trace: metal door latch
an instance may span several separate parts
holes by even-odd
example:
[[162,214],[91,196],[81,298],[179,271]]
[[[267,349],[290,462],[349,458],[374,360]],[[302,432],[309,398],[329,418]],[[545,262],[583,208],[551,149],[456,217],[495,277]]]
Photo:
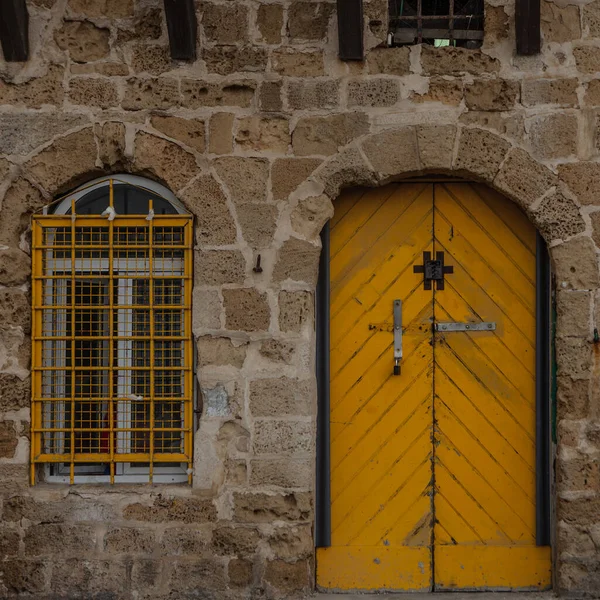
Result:
[[494,322],[466,323],[454,322],[442,322],[434,324],[434,330],[440,332],[440,331],[447,332],[476,331],[492,331],[496,330],[496,323]]
[[396,299],[393,304],[393,313],[394,319],[393,323],[394,341],[394,375],[400,375],[400,369],[401,371],[400,363],[402,359],[402,300]]
[[453,273],[453,266],[444,266],[444,251],[437,251],[435,260],[431,260],[431,252],[427,251],[423,251],[423,265],[417,265],[413,267],[413,273],[423,273],[424,287],[425,290],[432,290],[432,281],[436,281],[436,290],[444,290],[444,275]]

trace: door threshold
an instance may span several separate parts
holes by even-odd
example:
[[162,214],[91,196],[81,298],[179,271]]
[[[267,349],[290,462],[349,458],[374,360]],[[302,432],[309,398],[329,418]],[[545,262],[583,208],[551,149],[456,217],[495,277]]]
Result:
[[369,600],[370,597],[377,598],[381,597],[382,600],[423,600],[434,597],[441,600],[485,600],[551,600],[556,597],[552,591],[534,592],[526,591],[522,592],[518,591],[485,591],[477,592],[444,590],[437,592],[426,592],[422,593],[416,592],[397,593],[395,592],[387,593],[383,592],[363,593],[347,593],[315,592],[312,597],[315,600]]

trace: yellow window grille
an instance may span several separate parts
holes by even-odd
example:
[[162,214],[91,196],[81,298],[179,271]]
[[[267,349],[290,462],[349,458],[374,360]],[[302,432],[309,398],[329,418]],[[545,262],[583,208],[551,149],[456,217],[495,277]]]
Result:
[[109,209],[102,215],[76,214],[76,201],[71,201],[71,214],[35,214],[32,220],[32,283],[33,315],[31,479],[34,484],[41,463],[63,472],[65,480],[75,483],[80,472],[114,484],[117,479],[153,482],[159,472],[171,473],[176,466],[190,482],[192,465],[193,369],[191,307],[193,222],[191,214],[154,215],[151,198],[146,215],[114,214],[114,181],[109,181]]

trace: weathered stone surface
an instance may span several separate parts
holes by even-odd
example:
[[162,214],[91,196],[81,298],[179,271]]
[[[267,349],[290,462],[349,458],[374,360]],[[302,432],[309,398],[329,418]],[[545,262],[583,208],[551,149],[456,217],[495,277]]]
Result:
[[306,488],[312,486],[313,472],[313,468],[309,460],[297,459],[289,458],[291,459],[264,459],[251,461],[251,467],[250,484],[256,486],[270,486],[288,488]]
[[0,249],[0,285],[12,286],[13,285],[20,285],[28,281],[31,275],[31,264],[30,257],[21,250],[14,248]]
[[323,228],[326,222],[333,216],[334,210],[333,205],[328,197],[324,195],[311,197],[301,200],[292,212],[290,219],[293,230],[308,240],[316,240]]
[[105,523],[115,519],[115,511],[113,507],[106,504],[91,502],[87,499],[82,499],[74,495],[70,495],[66,498],[50,502],[47,498],[42,498],[38,501],[28,495],[12,495],[4,504],[2,518],[6,522],[18,522],[25,519],[33,523],[59,523],[68,521],[72,524],[84,521]]
[[3,558],[3,559],[17,555],[19,552],[20,534],[18,529],[12,527],[0,526],[0,554]]
[[600,79],[594,79],[588,83],[584,86],[585,88],[584,104],[587,106],[594,107],[600,106]]
[[52,569],[51,586],[54,598],[74,594],[78,597],[85,597],[89,598],[106,596],[115,598],[123,589],[123,583],[127,578],[125,562],[114,560],[82,559],[75,558],[67,560],[60,560],[55,562]]
[[572,379],[566,375],[557,379],[557,404],[559,413],[563,418],[580,419],[585,418],[589,415],[590,403],[590,381],[586,379]]
[[228,188],[233,201],[237,203],[254,202],[263,202],[266,198],[269,163],[266,159],[256,158],[232,157],[225,157],[215,161],[215,166],[217,173]]
[[245,587],[251,584],[253,580],[253,570],[252,562],[242,559],[233,559],[229,561],[228,567],[229,583],[235,587]]
[[134,0],[69,0],[68,7],[70,11],[76,14],[91,17],[123,18],[133,16],[134,12]]
[[432,77],[428,81],[428,91],[425,93],[413,93],[410,98],[415,102],[439,102],[448,105],[457,106],[462,102],[464,95],[464,88],[462,80],[454,78]]
[[235,3],[221,4],[214,4],[211,2],[202,2],[202,26],[206,39],[210,42],[214,42],[218,44],[232,44],[247,41],[248,35],[248,14],[247,7],[243,5]]
[[362,144],[363,151],[379,178],[383,179],[401,174],[419,170],[420,166],[416,132],[414,127],[408,127],[400,129],[391,130],[369,136]]
[[574,379],[589,379],[592,365],[592,347],[587,339],[577,338],[562,338],[558,337],[556,341],[556,357],[559,376],[566,375]]
[[128,29],[120,29],[118,33],[117,44],[122,45],[134,40],[141,41],[154,40],[158,40],[161,36],[163,32],[163,11],[159,8],[150,8],[139,12],[133,22],[128,23]]
[[96,107],[105,109],[117,106],[118,102],[118,97],[117,90],[114,83],[108,79],[93,78],[87,77],[70,78],[69,85],[68,99],[72,104]]
[[582,18],[584,30],[588,29],[586,37],[595,38],[600,37],[600,2],[596,0],[582,6]]
[[215,521],[217,517],[216,508],[211,500],[197,497],[181,497],[167,498],[160,495],[150,505],[139,503],[130,504],[124,507],[123,514],[125,519],[130,520],[154,523],[179,522],[196,524]]
[[31,300],[28,293],[19,288],[2,288],[0,291],[0,318],[4,326],[12,326],[21,327],[25,333],[30,333],[31,327]]
[[[563,460],[559,461],[557,473],[557,486],[564,491],[600,491],[600,469],[597,461],[586,457],[585,459]],[[578,544],[576,547],[576,553],[580,555],[588,553],[593,554],[595,551],[595,547],[590,537],[590,542],[588,546]],[[563,551],[568,552],[570,547],[574,549],[567,541]]]
[[93,553],[96,543],[96,534],[94,528],[84,525],[71,525],[55,523],[41,523],[29,527],[25,533],[24,539],[25,555],[30,556],[38,556],[51,554],[63,556],[77,556],[82,557]]
[[314,444],[313,438],[314,430],[312,423],[303,421],[290,421],[260,420],[256,419],[254,427],[253,449],[255,454],[295,455],[299,453],[309,453],[313,450]]
[[126,83],[124,97],[121,104],[125,110],[162,109],[167,109],[180,104],[179,91],[179,84],[177,80],[168,78],[130,78]]
[[[31,214],[44,205],[45,201],[40,192],[25,179],[19,179],[8,189],[3,200],[0,215],[0,244],[19,248],[20,237],[30,226]],[[7,302],[19,300],[13,293],[8,298],[5,294],[3,299],[0,292],[0,308]],[[26,307],[21,304],[17,309],[21,310]]]
[[262,356],[270,360],[277,362],[283,362],[287,364],[292,364],[296,354],[296,346],[291,342],[274,339],[262,341],[259,351]]
[[248,80],[243,80],[222,85],[209,83],[203,80],[189,79],[181,79],[181,86],[182,106],[192,109],[215,106],[237,106],[245,108],[251,106],[254,98],[256,87],[256,83]]
[[161,581],[160,577],[162,565],[161,560],[138,558],[131,565],[131,588],[137,591],[140,597],[144,595],[148,597],[159,588]]
[[166,45],[162,45],[142,43],[138,43],[133,48],[131,63],[132,68],[136,74],[142,74],[159,75],[172,69],[174,65],[171,60],[169,49]]
[[61,29],[55,33],[55,40],[60,49],[68,51],[71,59],[76,62],[88,62],[103,59],[109,54],[109,44],[110,30],[106,28],[101,28],[88,21],[65,21]]
[[544,199],[533,214],[536,226],[548,242],[559,239],[564,239],[582,232],[585,230],[585,223],[575,203],[558,190]]
[[293,563],[288,563],[281,560],[268,561],[263,579],[284,594],[292,594],[309,588],[309,570],[307,561],[300,561]]
[[571,289],[596,289],[600,284],[600,279],[598,269],[598,264],[595,245],[589,237],[577,237],[551,249],[551,254],[554,260],[556,277],[559,286]]
[[149,554],[153,552],[155,544],[155,531],[152,529],[145,529],[129,527],[119,527],[109,529],[104,537],[104,551],[112,555],[126,553],[126,554],[137,553]]
[[397,79],[393,79],[375,78],[377,79],[359,80],[352,80],[347,84],[348,104],[351,107],[361,106],[362,107],[385,107],[392,106],[397,103],[400,97],[400,91]]
[[274,161],[271,170],[271,181],[273,197],[276,200],[282,200],[287,198],[319,165],[322,161],[318,159],[292,158],[281,158]]
[[306,323],[312,324],[314,317],[314,299],[312,293],[303,291],[282,291],[279,295],[279,326],[281,331],[288,332],[300,332]]
[[14,410],[18,410],[29,405],[31,398],[30,378],[23,380],[15,375],[10,374],[0,373],[0,412]]
[[270,523],[274,521],[308,521],[312,516],[312,498],[310,493],[303,492],[283,494],[253,493],[233,493],[234,518],[237,522],[258,523]]
[[72,63],[70,67],[70,72],[74,75],[82,75],[97,74],[106,77],[111,77],[126,76],[130,74],[129,68],[126,64],[117,62],[101,62],[97,63]]
[[560,177],[576,195],[579,202],[583,205],[592,205],[596,204],[600,205],[600,163],[592,162],[578,162],[559,165],[558,170]]
[[[40,108],[44,105],[61,105],[64,95],[63,84],[64,70],[62,66],[56,65],[50,65],[45,75],[30,80],[24,83],[18,84],[7,83],[0,79],[0,104],[19,106],[25,106],[33,108]],[[56,116],[53,120],[57,121]]]
[[485,17],[484,38],[485,42],[488,46],[501,41],[507,38],[509,34],[509,17],[503,6],[493,6],[488,3],[485,7]]
[[559,336],[578,337],[588,337],[591,333],[591,293],[587,291],[569,291],[559,290],[556,295],[557,299],[557,328]]
[[[224,590],[226,587],[226,578],[225,567],[223,563],[212,558],[198,558],[185,560],[179,559],[170,565],[170,572],[168,576],[167,584],[173,598],[190,597],[197,596],[198,590]],[[213,594],[208,595],[208,597],[218,598]]]
[[287,83],[287,94],[288,106],[294,110],[306,110],[315,109],[334,108],[339,105],[340,84],[338,80],[292,81]]
[[235,344],[229,339],[209,336],[205,336],[196,340],[196,344],[198,356],[198,365],[201,367],[208,365],[230,365],[238,368],[242,367],[246,356],[247,348],[247,344]]
[[194,529],[189,526],[184,527],[171,527],[165,530],[162,536],[160,547],[161,552],[167,555],[200,555],[208,548],[210,539],[210,532],[203,529]]
[[293,132],[292,142],[294,153],[299,156],[312,155],[330,155],[336,153],[339,147],[346,145],[353,139],[367,132],[369,127],[366,115],[362,113],[346,113],[337,115],[324,117],[307,117],[299,120]]
[[299,525],[292,527],[276,527],[269,539],[269,545],[277,558],[286,559],[309,558],[314,551],[312,534],[310,526],[304,525]]
[[600,47],[585,45],[573,47],[573,54],[578,70],[583,73],[595,73],[600,71]]
[[592,238],[599,249],[600,247],[600,212],[595,212],[590,214],[590,218],[592,225]]
[[236,283],[243,283],[245,278],[246,262],[242,253],[236,250],[211,250],[197,252],[195,258],[195,280],[201,285],[218,285]]
[[259,90],[259,107],[261,111],[268,112],[277,112],[282,110],[282,81],[266,81],[261,84]]
[[425,125],[417,127],[417,142],[419,153],[419,162],[422,170],[442,170],[442,171],[451,169],[454,146],[457,130],[456,126],[450,125]]
[[58,139],[50,146],[32,158],[27,165],[28,170],[39,184],[47,191],[52,194],[57,192],[81,181],[82,176],[88,177],[96,171],[97,148],[92,128],[88,128]]
[[203,175],[192,183],[180,196],[186,206],[196,217],[196,239],[199,244],[210,245],[225,245],[235,242],[237,233],[235,224],[228,207],[226,198],[220,185],[212,175]]
[[285,377],[275,379],[260,379],[250,382],[249,390],[250,410],[253,416],[271,416],[275,417],[289,415],[300,416],[306,416],[313,413],[314,393],[312,381],[292,379]]
[[178,145],[174,143],[141,131],[136,137],[135,144],[135,167],[142,172],[150,173],[165,182],[168,187],[173,190],[179,190],[197,174],[198,168],[193,155],[183,149]]
[[226,319],[226,328],[232,330],[255,331],[265,331],[269,329],[270,315],[270,311],[266,296],[253,288],[244,288],[242,289],[224,289],[223,294]]
[[495,134],[481,129],[470,129],[464,128],[460,134],[459,147],[454,166],[458,170],[482,177],[485,181],[492,181],[496,175],[500,166],[510,147],[508,142]]
[[581,38],[581,32],[579,7],[574,5],[566,6],[559,6],[553,2],[542,0],[541,5],[541,29],[544,42],[555,42],[560,43],[569,42]]
[[290,279],[296,281],[300,281],[312,284],[316,284],[318,265],[321,249],[308,241],[301,240],[297,238],[291,238],[283,244],[279,251],[273,274],[273,281],[280,282]]
[[328,25],[334,8],[330,3],[320,2],[311,2],[293,1],[288,10],[288,34],[292,40],[302,39],[305,40],[321,40],[326,37]]
[[212,47],[203,48],[202,53],[202,57],[206,64],[209,73],[215,73],[219,75],[229,75],[238,72],[264,72],[267,66],[268,54],[266,49],[249,46],[216,46]]
[[519,98],[519,82],[510,80],[498,79],[479,79],[465,85],[465,102],[467,107],[472,110],[497,111],[512,109]]
[[272,66],[273,70],[283,76],[296,77],[315,77],[324,75],[324,64],[322,52],[316,51],[301,51],[290,48],[282,48],[274,51],[272,55]]
[[459,75],[466,72],[478,75],[484,73],[492,73],[500,70],[500,61],[487,55],[480,50],[475,50],[456,47],[435,47],[430,45],[424,44],[421,49],[421,62],[424,72],[430,75]]
[[45,591],[50,565],[47,561],[31,561],[20,559],[9,559],[1,563],[0,568],[0,573],[3,583],[6,588],[8,593],[17,595],[28,594],[39,594]]
[[396,48],[373,48],[367,55],[367,66],[370,74],[379,74],[400,76],[409,74],[410,70],[410,47],[398,47]]
[[246,241],[252,248],[259,249],[270,246],[277,226],[277,219],[279,212],[276,206],[268,205],[257,205],[255,202],[236,205],[237,218],[242,230],[242,235]]
[[565,158],[577,154],[578,125],[576,116],[564,114],[554,114],[545,116],[533,117],[530,121],[529,129],[532,149],[535,156],[544,159]]
[[193,120],[170,116],[152,116],[151,123],[153,127],[167,136],[179,141],[199,152],[204,152],[205,146],[205,121],[198,119]]
[[196,284],[193,291],[193,329],[195,333],[200,329],[219,329],[221,325],[220,321],[220,317],[222,310],[221,301],[217,290],[203,290]]
[[283,25],[283,6],[280,4],[271,4],[261,3],[258,8],[256,20],[260,36],[260,40],[268,44],[279,44],[281,41],[281,32]]
[[236,143],[242,150],[262,152],[276,152],[282,154],[286,154],[290,143],[289,126],[288,120],[283,117],[272,117],[252,116],[243,118],[238,121],[237,131],[235,139]]
[[0,421],[0,458],[13,458],[18,442],[18,436],[14,425],[14,421]]
[[330,198],[334,198],[338,196],[341,189],[353,186],[374,186],[378,181],[378,175],[366,161],[357,148],[351,147],[340,153],[330,160],[326,162],[315,172],[314,176],[315,180],[322,182],[324,186],[324,191]]
[[538,79],[526,80],[522,81],[521,101],[524,106],[533,107],[543,104],[549,104],[567,107],[573,107],[578,105],[577,90],[580,82],[575,78],[565,78],[563,79]]
[[495,187],[516,201],[521,207],[525,208],[546,193],[550,187],[556,184],[557,178],[548,168],[534,160],[527,152],[519,148],[511,150],[500,171],[494,181]]
[[217,555],[240,556],[240,557],[251,556],[256,552],[260,537],[258,532],[255,528],[235,527],[219,527],[213,532],[212,543],[212,547]]
[[233,136],[232,132],[235,115],[232,113],[215,113],[210,117],[209,132],[209,152],[215,154],[227,154],[233,152]]
[[497,133],[504,135],[515,141],[519,141],[525,138],[524,115],[522,112],[509,112],[469,111],[462,114],[459,119],[459,122],[465,125],[478,127],[492,130]]

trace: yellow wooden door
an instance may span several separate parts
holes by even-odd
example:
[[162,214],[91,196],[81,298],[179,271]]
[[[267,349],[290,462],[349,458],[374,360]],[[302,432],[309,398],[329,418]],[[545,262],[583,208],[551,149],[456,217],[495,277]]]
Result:
[[[535,230],[515,206],[479,184],[394,184],[374,190],[354,189],[338,199],[330,230],[331,483],[332,547],[317,550],[317,585],[324,589],[355,590],[399,590],[544,588],[550,584],[550,549],[535,547]],[[454,272],[445,276],[444,290],[425,289],[423,275],[414,272],[423,262],[423,252],[441,252]],[[400,376],[393,376],[393,301],[403,300],[404,355]],[[495,321],[496,331],[433,333],[434,323]]]

